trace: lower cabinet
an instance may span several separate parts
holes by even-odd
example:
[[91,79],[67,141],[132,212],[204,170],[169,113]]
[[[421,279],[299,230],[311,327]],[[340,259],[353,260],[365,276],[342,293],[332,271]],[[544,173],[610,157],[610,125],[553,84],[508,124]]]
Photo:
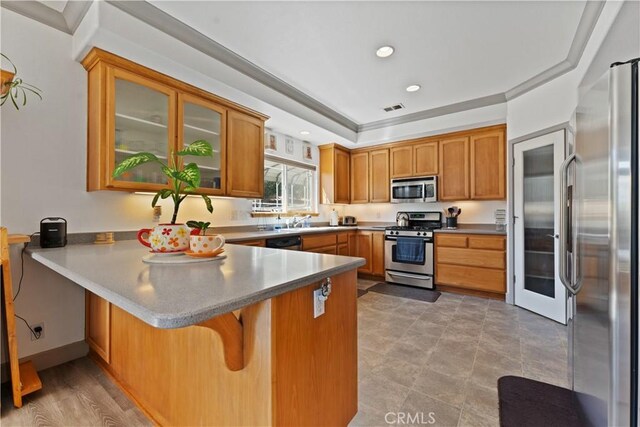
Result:
[[264,239],[260,240],[253,240],[245,241],[235,242],[232,244],[245,245],[243,246],[266,247],[266,243]]
[[91,350],[94,352],[107,363],[110,363],[111,319],[111,304],[105,300],[88,291],[85,291],[85,301],[86,305],[85,320],[85,339]]
[[446,234],[436,233],[435,242],[435,257],[436,275],[435,279],[437,284],[458,288],[497,294],[506,294],[506,237],[493,235],[455,234]]
[[357,247],[356,256],[366,259],[366,264],[358,269],[358,272],[376,276],[384,276],[384,232],[368,231],[358,231],[356,235]]

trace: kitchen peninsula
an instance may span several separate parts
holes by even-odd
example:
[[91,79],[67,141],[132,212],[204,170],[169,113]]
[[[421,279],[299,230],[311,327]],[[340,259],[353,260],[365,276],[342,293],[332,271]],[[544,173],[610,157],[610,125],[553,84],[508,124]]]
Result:
[[[161,425],[346,425],[357,412],[357,344],[356,269],[365,262],[357,258],[234,245],[226,245],[226,260],[180,265],[148,265],[140,260],[148,252],[135,241],[124,241],[111,245],[74,245],[53,249],[29,249],[30,257],[87,289],[87,338],[93,358],[105,369],[154,421]],[[313,291],[319,288],[330,277],[332,288],[321,316],[314,318]]]

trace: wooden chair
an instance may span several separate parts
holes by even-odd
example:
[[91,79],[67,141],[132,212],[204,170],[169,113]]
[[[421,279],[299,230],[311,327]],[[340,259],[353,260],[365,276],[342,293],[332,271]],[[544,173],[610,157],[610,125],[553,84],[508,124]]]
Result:
[[2,299],[5,315],[5,321],[10,368],[13,399],[14,406],[18,408],[22,407],[22,397],[28,394],[41,389],[42,385],[34,366],[30,360],[19,364],[18,356],[17,339],[15,331],[15,314],[14,307],[9,245],[11,244],[26,243],[30,241],[30,237],[25,235],[9,235],[6,228],[0,226],[0,259],[2,270]]

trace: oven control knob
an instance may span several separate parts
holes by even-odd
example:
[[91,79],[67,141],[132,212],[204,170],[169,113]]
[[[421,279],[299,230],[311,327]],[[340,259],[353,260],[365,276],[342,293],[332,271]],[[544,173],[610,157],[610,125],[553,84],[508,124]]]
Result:
[[397,231],[394,233],[397,235],[399,235],[399,232]]

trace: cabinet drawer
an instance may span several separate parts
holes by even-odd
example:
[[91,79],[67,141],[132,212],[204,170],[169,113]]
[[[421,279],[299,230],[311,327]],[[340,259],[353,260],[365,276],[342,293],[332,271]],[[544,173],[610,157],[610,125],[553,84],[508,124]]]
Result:
[[333,245],[334,247],[336,244],[336,233],[329,233],[327,234],[323,234],[304,236],[302,238],[302,246],[304,251],[315,248],[319,248]]
[[436,265],[436,283],[440,284],[490,292],[502,293],[506,293],[506,275],[505,271],[485,268],[469,267],[440,264]]
[[436,262],[439,263],[489,268],[500,269],[505,269],[506,265],[506,254],[503,252],[488,250],[466,249],[460,248],[448,248],[438,247],[436,250]]
[[474,236],[468,236],[468,247],[471,249],[483,249],[504,251],[506,248],[506,238],[502,236],[483,236],[478,235]]
[[337,250],[335,245],[329,245],[331,246],[319,247],[320,248],[307,249],[304,251],[315,253],[329,254],[333,255],[337,255]]
[[247,246],[264,247],[266,246],[265,241],[266,240],[250,240],[248,241],[242,241],[235,243],[235,244]]
[[348,234],[347,232],[337,233],[337,241],[339,244],[342,243],[348,243]]
[[443,247],[467,248],[467,236],[463,235],[443,234],[439,234],[436,238],[436,243],[438,247],[442,246]]

